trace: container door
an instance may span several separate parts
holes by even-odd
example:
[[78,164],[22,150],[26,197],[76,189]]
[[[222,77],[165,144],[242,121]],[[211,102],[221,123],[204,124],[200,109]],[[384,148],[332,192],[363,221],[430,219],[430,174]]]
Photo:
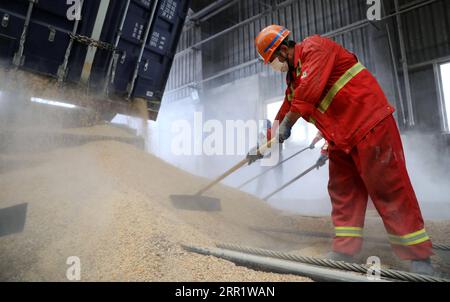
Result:
[[[108,33],[109,29],[104,31],[103,38],[109,37],[109,42],[114,44],[114,39],[118,38],[116,60],[109,56],[109,65],[114,67],[110,74],[106,72],[109,90],[118,95],[125,98],[142,98],[148,100],[151,118],[156,119],[162,97],[169,74],[177,46],[190,3],[188,0],[139,0],[131,0],[128,6],[122,6],[120,13],[116,13],[116,18],[108,17],[112,20],[117,20],[114,24],[115,32],[121,33],[112,38]],[[104,59],[98,55],[94,63],[97,70],[108,70],[98,65],[104,64]],[[123,28],[120,28],[121,20],[125,16]],[[147,38],[145,35],[148,29],[150,29]],[[135,70],[137,70],[137,76],[134,78]],[[140,59],[141,49],[143,54]]]
[[9,64],[13,63],[17,66],[40,73],[57,76],[59,69],[63,64],[67,53],[69,61],[64,71],[68,73],[71,66],[82,63],[82,53],[86,51],[87,46],[74,42],[71,49],[69,45],[71,40],[70,34],[90,36],[90,31],[94,22],[100,0],[86,0],[82,1],[81,19],[75,28],[76,20],[68,20],[68,11],[73,6],[65,1],[41,0],[35,2],[11,0],[2,0],[0,4],[0,17],[2,21],[0,25],[0,56],[3,62]]

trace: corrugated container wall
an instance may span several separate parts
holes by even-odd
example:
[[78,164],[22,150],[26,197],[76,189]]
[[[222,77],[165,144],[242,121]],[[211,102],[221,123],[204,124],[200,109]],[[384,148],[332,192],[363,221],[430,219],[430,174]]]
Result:
[[86,47],[79,44],[71,45],[69,62],[65,62],[65,57],[70,44],[70,34],[76,32],[81,35],[89,35],[93,28],[99,5],[99,1],[87,1],[82,7],[83,22],[78,22],[67,18],[68,5],[63,1],[58,2],[45,0],[36,1],[2,0],[0,4],[0,58],[4,65],[13,63],[26,69],[36,71],[44,74],[65,77],[69,71],[69,77],[74,78],[81,76],[82,61],[87,52]]
[[5,64],[56,77],[60,81],[84,82],[91,89],[101,92],[114,100],[127,101],[138,98],[145,99],[148,103],[150,119],[157,119],[161,101],[183,26],[191,0],[78,0],[74,1],[28,0],[0,0],[0,59]]

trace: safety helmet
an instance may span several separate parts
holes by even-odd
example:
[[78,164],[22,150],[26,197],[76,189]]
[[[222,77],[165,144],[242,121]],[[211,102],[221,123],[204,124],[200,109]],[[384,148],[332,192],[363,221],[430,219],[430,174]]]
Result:
[[275,51],[288,36],[289,36],[290,32],[289,30],[281,26],[277,25],[270,25],[262,30],[258,35],[255,40],[256,47],[260,57],[265,62],[263,63],[267,64]]

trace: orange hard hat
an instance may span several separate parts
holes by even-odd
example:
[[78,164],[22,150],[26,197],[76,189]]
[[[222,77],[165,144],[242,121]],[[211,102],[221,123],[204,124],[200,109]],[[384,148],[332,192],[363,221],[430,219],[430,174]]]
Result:
[[277,49],[290,33],[290,31],[282,26],[276,25],[270,25],[262,30],[258,35],[255,40],[256,47],[258,52],[260,56],[264,61],[265,64],[267,64],[275,51]]

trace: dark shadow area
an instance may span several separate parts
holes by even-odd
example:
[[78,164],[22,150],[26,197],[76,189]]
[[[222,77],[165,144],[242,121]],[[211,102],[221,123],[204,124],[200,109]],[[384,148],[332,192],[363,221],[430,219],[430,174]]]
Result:
[[24,228],[26,219],[27,208],[28,204],[24,203],[8,208],[0,209],[0,237],[22,232]]
[[203,196],[195,195],[171,195],[170,198],[173,206],[178,209],[192,211],[216,212],[221,211],[221,204],[220,199]]

